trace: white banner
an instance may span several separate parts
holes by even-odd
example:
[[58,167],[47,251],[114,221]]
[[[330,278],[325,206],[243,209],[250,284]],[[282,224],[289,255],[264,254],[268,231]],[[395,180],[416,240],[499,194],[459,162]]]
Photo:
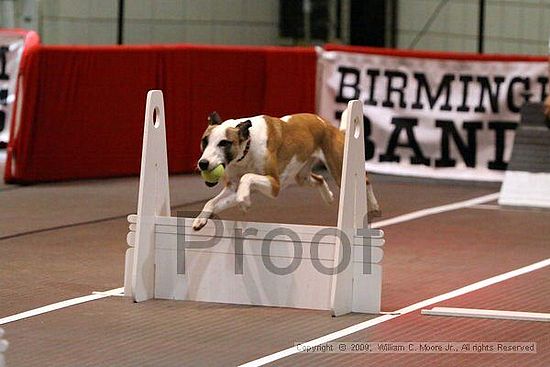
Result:
[[501,181],[511,154],[515,128],[520,120],[519,109],[526,99],[532,102],[544,100],[548,86],[548,62],[487,61],[453,60],[361,54],[338,51],[323,51],[319,62],[320,77],[318,114],[337,123],[349,99],[359,99],[363,102],[366,125],[366,166],[368,171],[387,174],[469,180]]
[[13,105],[15,101],[15,94],[16,82],[21,56],[23,51],[25,35],[13,32],[0,30],[0,147],[4,146],[9,141],[9,130]]

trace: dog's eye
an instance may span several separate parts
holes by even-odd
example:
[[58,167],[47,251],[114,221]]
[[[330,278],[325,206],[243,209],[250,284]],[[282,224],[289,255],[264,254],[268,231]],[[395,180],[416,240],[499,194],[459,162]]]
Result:
[[201,145],[202,149],[205,149],[208,144],[208,139],[209,138],[205,137],[201,140]]
[[232,142],[228,140],[221,140],[218,144],[218,146],[223,147],[227,147],[232,145]]

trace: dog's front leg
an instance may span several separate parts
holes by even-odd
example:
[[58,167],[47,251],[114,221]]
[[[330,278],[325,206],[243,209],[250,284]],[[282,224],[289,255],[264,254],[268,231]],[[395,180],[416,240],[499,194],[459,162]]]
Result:
[[237,201],[236,202],[237,195],[236,191],[228,186],[226,186],[219,194],[207,202],[203,208],[201,212],[195,219],[192,226],[194,230],[199,230],[206,225],[209,218],[214,214],[216,214],[223,210],[236,205]]
[[237,195],[236,200],[243,210],[247,210],[251,206],[250,196],[252,189],[257,190],[269,197],[274,198],[278,195],[280,188],[279,180],[272,176],[268,175],[263,175],[248,173],[241,177],[238,189],[237,190]]

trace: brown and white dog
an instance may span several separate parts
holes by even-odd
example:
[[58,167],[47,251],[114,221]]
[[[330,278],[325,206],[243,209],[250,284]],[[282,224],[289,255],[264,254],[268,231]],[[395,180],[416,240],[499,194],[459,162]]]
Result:
[[[202,155],[198,162],[198,169],[203,170],[210,170],[222,163],[225,168],[224,182],[225,186],[219,194],[207,202],[202,211],[193,222],[193,229],[198,230],[205,226],[209,217],[237,204],[245,211],[251,206],[250,191],[258,191],[271,198],[276,198],[281,189],[293,180],[300,184],[318,188],[324,200],[329,204],[333,202],[334,196],[324,178],[312,172],[313,166],[319,161],[325,164],[335,181],[340,187],[344,145],[344,133],[315,114],[296,114],[278,118],[263,115],[252,117],[222,121],[218,114],[213,112],[208,119],[209,125],[203,135],[201,143]],[[367,186],[369,218],[380,215],[380,209],[367,177]]]

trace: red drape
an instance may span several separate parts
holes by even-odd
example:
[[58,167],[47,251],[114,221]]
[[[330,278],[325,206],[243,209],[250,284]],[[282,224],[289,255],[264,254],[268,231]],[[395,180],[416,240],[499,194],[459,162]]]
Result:
[[139,173],[145,99],[147,91],[151,89],[163,89],[165,99],[169,164],[171,173],[192,172],[199,153],[199,140],[205,126],[208,113],[215,110],[224,118],[228,118],[266,114],[277,116],[299,112],[314,112],[315,92],[316,55],[313,48],[233,47],[179,45],[175,46],[88,47],[60,46],[38,46],[28,49],[20,68],[21,114],[17,129],[13,129],[8,149],[8,162],[5,175],[6,182],[18,183],[121,176]]

